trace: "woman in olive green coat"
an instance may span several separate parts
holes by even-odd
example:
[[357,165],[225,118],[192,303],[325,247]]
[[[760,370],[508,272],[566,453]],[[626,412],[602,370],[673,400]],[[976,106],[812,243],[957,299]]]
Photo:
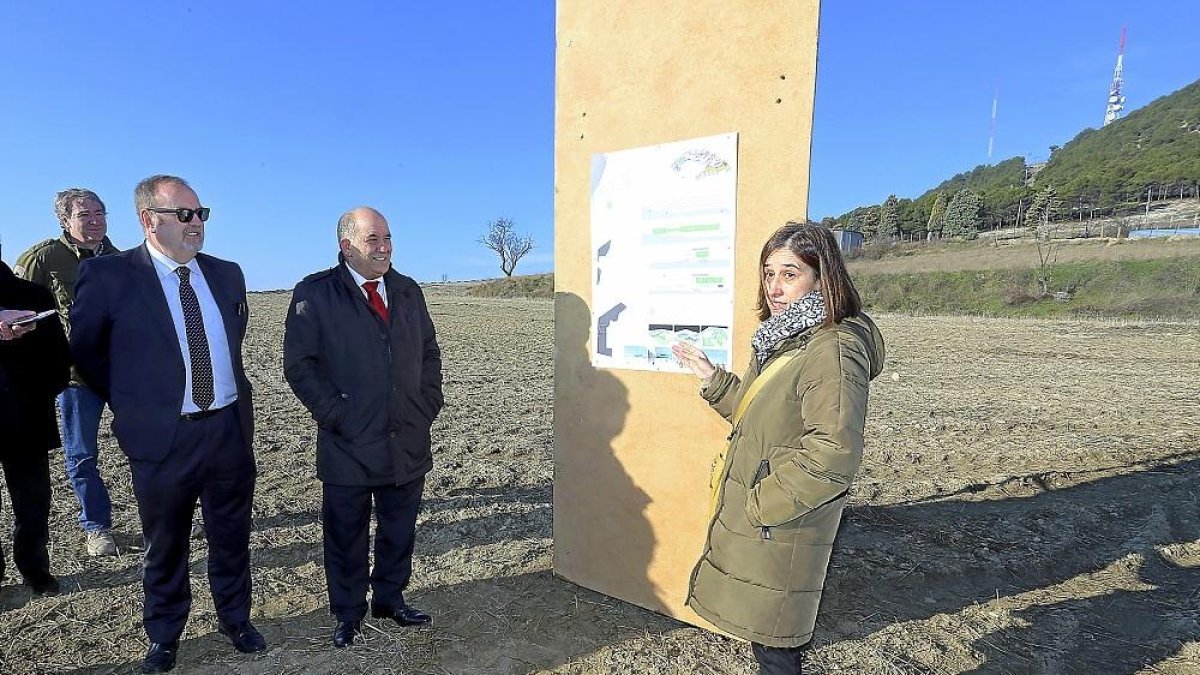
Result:
[[884,342],[874,323],[861,310],[861,302],[830,230],[817,225],[788,223],[772,235],[762,249],[758,312],[762,323],[752,338],[754,356],[742,378],[713,366],[697,345],[681,343],[674,346],[675,358],[703,379],[701,395],[734,426],[726,450],[713,469],[713,511],[705,549],[692,574],[687,604],[720,629],[751,642],[761,673],[800,673],[803,650],[811,639],[831,551],[851,483],[861,462],[869,381],[883,369]]

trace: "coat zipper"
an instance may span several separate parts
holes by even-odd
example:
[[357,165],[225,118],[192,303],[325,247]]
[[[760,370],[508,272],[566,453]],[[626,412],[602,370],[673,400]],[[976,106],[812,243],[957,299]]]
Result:
[[[760,463],[755,475],[751,489],[754,489],[764,479],[770,474],[770,468],[768,460],[762,459]],[[771,536],[770,527],[766,526],[761,526],[761,534],[763,539],[770,540]]]

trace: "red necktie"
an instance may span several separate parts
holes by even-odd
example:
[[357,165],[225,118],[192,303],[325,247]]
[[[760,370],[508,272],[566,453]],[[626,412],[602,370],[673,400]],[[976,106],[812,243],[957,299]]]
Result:
[[389,318],[388,310],[384,303],[382,298],[377,289],[380,281],[367,281],[361,285],[366,292],[368,301],[371,306],[382,319],[387,323]]

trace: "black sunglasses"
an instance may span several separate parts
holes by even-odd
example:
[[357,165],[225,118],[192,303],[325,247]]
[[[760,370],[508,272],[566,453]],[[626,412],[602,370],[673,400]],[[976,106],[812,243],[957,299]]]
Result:
[[181,223],[189,223],[195,214],[203,222],[208,220],[210,213],[210,207],[201,207],[194,209],[182,207],[174,208],[157,208],[149,207],[145,210],[162,214],[173,213]]

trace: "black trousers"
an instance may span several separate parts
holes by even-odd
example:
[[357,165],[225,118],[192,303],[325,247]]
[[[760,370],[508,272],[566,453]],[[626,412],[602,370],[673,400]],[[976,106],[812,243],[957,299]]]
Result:
[[[13,531],[13,559],[18,570],[29,583],[41,583],[50,577],[49,557],[47,548],[49,536],[48,520],[51,503],[51,491],[48,452],[41,450],[27,451],[11,448],[11,455],[0,459],[12,505],[14,526]],[[0,578],[4,576],[5,561],[2,547],[0,547]]]
[[[331,612],[339,621],[358,621],[364,617],[367,609],[366,595],[369,584],[372,592],[372,605],[387,608],[399,608],[405,605],[403,593],[411,578],[416,520],[424,483],[423,477],[399,486],[343,486],[323,484],[322,517],[323,521],[324,561]],[[373,501],[376,520],[373,569],[368,573],[369,553],[369,528]]]
[[757,643],[752,643],[752,650],[759,667],[759,675],[800,675],[802,671],[804,652],[808,649],[808,644],[799,647],[785,648],[770,647]]
[[161,462],[130,461],[133,485],[146,545],[143,578],[145,598],[143,621],[149,641],[160,643],[177,641],[184,630],[191,604],[188,564],[191,525],[197,500],[201,505],[208,545],[208,577],[218,619],[225,624],[238,624],[249,619],[251,584],[248,549],[255,475],[255,467],[251,449],[245,444],[235,404],[209,417],[194,421],[180,419],[169,455]]

